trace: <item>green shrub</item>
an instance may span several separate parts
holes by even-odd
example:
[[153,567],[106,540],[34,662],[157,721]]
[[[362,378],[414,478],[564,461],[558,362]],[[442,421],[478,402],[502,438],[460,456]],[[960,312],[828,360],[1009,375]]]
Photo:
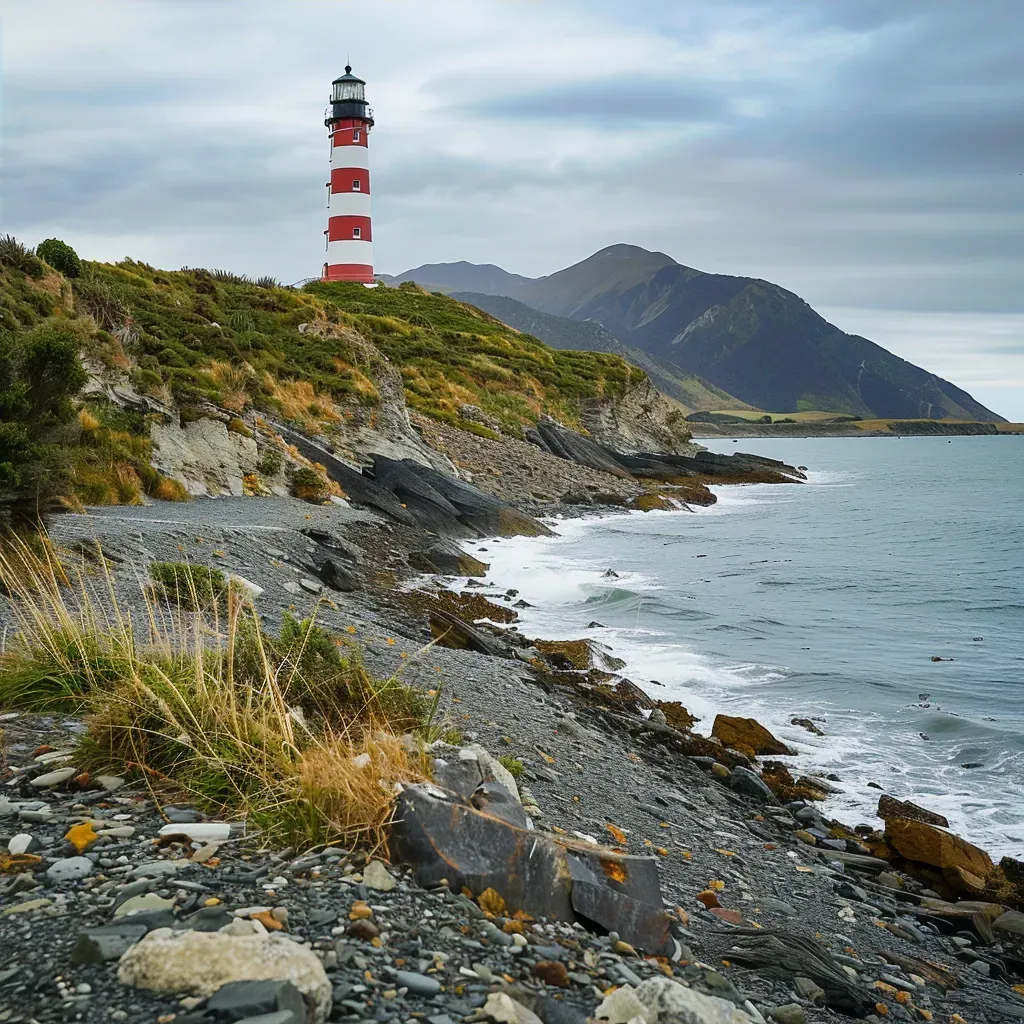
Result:
[[222,604],[226,598],[228,590],[228,581],[223,572],[211,567],[181,562],[154,562],[149,565],[149,576],[165,598],[180,607],[196,610],[211,610]]
[[327,479],[319,472],[309,467],[300,466],[292,469],[290,476],[292,492],[294,496],[313,503],[317,503],[325,501],[329,495]]
[[282,469],[284,462],[284,456],[281,450],[273,445],[268,445],[263,452],[257,467],[260,474],[265,477],[271,477],[277,475]]
[[0,332],[0,527],[24,527],[44,517],[71,488],[71,469],[66,447],[79,431],[72,400],[87,379],[78,357],[81,339],[74,326],[66,320],[49,319],[29,331],[19,334]]
[[38,257],[68,278],[76,278],[80,276],[82,268],[81,260],[73,248],[61,240],[54,238],[49,238],[38,245],[36,252]]
[[26,246],[8,233],[0,238],[0,267],[17,270],[34,279],[40,279],[45,272],[45,267],[32,248]]
[[498,758],[499,763],[517,780],[522,777],[525,770],[523,763],[518,759],[510,755],[503,755]]
[[122,327],[131,317],[125,291],[115,283],[93,273],[78,277],[74,284],[74,291],[77,309],[93,317],[99,327],[104,330],[115,331]]

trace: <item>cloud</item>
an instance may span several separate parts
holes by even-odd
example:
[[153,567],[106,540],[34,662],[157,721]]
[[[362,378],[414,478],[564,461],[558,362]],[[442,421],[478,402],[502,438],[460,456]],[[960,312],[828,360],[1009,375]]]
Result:
[[[322,118],[330,83],[350,53],[378,116],[371,143],[376,255],[379,269],[393,273],[425,262],[466,259],[533,275],[549,273],[613,242],[632,241],[704,270],[766,277],[792,289],[819,308],[846,311],[840,327],[902,325],[888,337],[861,332],[929,366],[919,347],[935,330],[910,326],[918,314],[949,316],[963,328],[945,336],[942,360],[953,380],[1020,380],[1020,352],[1006,342],[1024,314],[1024,68],[1018,0],[936,5],[932,0],[831,0],[826,4],[795,4],[788,0],[638,0],[626,6],[611,0],[435,0],[429,5],[403,0],[374,5],[214,1],[197,6],[174,1],[36,0],[4,11],[2,223],[30,243],[56,233],[96,259],[133,256],[163,265],[216,265],[294,280],[316,272],[321,261],[327,150]],[[993,343],[990,317],[1010,325]]]
[[450,112],[456,116],[465,113],[481,117],[511,118],[532,122],[539,119],[564,121],[572,119],[588,122],[599,127],[622,121],[637,124],[653,122],[717,122],[728,118],[730,112],[727,98],[711,89],[687,85],[662,78],[627,76],[618,77],[612,74],[610,78],[518,94],[514,96],[497,96],[455,107]]

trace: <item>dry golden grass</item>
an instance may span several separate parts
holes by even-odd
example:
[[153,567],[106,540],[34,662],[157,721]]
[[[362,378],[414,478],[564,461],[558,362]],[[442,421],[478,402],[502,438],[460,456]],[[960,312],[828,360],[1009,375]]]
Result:
[[94,433],[101,425],[99,420],[86,408],[82,406],[78,413],[78,420],[83,432],[89,434]]
[[17,631],[0,654],[0,707],[84,713],[89,728],[78,753],[80,764],[141,773],[158,797],[183,794],[214,812],[245,819],[270,843],[304,847],[337,842],[377,849],[384,846],[397,784],[425,778],[428,761],[420,735],[431,736],[437,704],[396,680],[373,681],[352,654],[313,623],[286,619],[279,636],[264,631],[257,611],[237,588],[229,588],[224,602],[164,602],[151,590],[140,622],[119,601],[108,563],[97,553],[97,568],[64,564],[45,538],[38,546],[14,539],[0,554],[0,586],[11,595]]
[[283,416],[288,420],[301,424],[307,428],[321,428],[324,423],[340,423],[343,419],[336,409],[330,397],[317,392],[311,382],[306,380],[279,380],[268,372],[264,374],[263,385],[264,391],[274,400]]
[[212,361],[206,368],[206,373],[218,384],[221,405],[230,411],[241,412],[245,410],[248,404],[257,379],[255,371],[246,362],[239,365],[224,361]]
[[178,502],[186,502],[192,499],[186,487],[179,481],[168,477],[163,477],[153,490],[152,496],[159,500]]

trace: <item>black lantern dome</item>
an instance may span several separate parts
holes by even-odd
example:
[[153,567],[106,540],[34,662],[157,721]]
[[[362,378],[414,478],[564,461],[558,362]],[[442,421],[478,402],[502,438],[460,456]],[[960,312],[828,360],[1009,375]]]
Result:
[[344,119],[360,119],[372,127],[374,123],[372,113],[365,98],[365,82],[352,74],[352,67],[347,65],[345,69],[345,74],[334,80],[332,84],[331,106],[329,115],[325,123],[329,125],[333,122]]

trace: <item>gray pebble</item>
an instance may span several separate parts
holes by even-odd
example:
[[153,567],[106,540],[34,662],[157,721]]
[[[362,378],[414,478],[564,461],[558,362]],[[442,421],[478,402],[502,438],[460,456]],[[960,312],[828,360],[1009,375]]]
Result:
[[414,972],[402,971],[397,971],[395,975],[395,982],[397,986],[407,988],[409,992],[417,995],[430,996],[438,994],[441,990],[441,982],[434,978]]
[[38,776],[31,780],[30,784],[35,788],[49,788],[57,786],[71,779],[78,773],[78,769],[72,766],[59,769]]
[[47,880],[55,884],[60,884],[64,882],[80,880],[89,876],[94,872],[95,866],[92,860],[83,856],[77,856],[55,862],[46,871]]

